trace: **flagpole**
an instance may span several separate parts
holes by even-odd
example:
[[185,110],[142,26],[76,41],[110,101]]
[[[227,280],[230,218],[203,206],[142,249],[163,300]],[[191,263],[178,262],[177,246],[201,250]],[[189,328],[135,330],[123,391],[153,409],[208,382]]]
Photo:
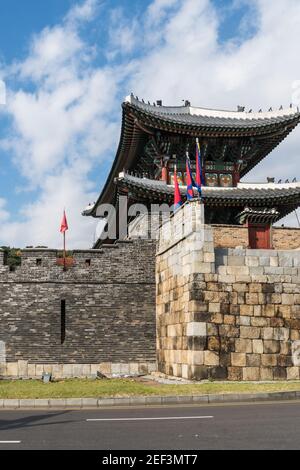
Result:
[[66,241],[65,232],[63,233],[64,247],[64,271],[66,271]]

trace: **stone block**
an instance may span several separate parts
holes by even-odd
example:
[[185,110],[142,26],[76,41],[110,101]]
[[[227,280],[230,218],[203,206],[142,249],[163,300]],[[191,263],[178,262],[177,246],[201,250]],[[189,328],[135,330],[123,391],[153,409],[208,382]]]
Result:
[[219,354],[212,351],[204,351],[204,364],[208,366],[218,366],[219,364]]
[[138,364],[136,363],[130,363],[129,366],[129,371],[130,375],[138,375],[139,371]]
[[263,315],[267,317],[274,317],[275,315],[275,306],[273,305],[264,305],[263,308]]
[[212,337],[208,337],[208,347],[207,345],[208,350],[215,351],[219,351],[220,349],[220,338],[216,336],[210,336]]
[[209,312],[214,313],[220,313],[220,303],[214,303],[210,302],[209,305]]
[[241,276],[246,275],[244,276],[249,276],[250,271],[248,270],[251,269],[247,266],[227,266],[227,274],[230,275],[237,276]]
[[245,266],[245,257],[243,256],[228,256],[227,261],[228,266]]
[[252,353],[252,341],[251,339],[247,339],[237,338],[235,341],[235,351],[238,353]]
[[72,368],[72,376],[75,377],[79,377],[77,378],[83,377],[83,364],[74,364]]
[[208,379],[208,367],[204,366],[200,366],[192,365],[189,370],[188,378],[192,380],[204,380]]
[[246,293],[245,298],[246,304],[249,305],[257,305],[258,303],[258,293]]
[[246,266],[254,267],[258,267],[259,265],[259,258],[254,256],[246,256],[245,258],[245,262]]
[[73,364],[63,364],[63,377],[69,378],[67,377],[73,377]]
[[277,365],[277,355],[275,354],[262,354],[261,356],[262,366],[267,367],[273,367]]
[[214,336],[218,335],[218,329],[217,325],[212,323],[208,323],[207,326],[207,335],[210,336]]
[[6,373],[8,377],[18,377],[18,364],[17,362],[11,363],[12,362],[7,362],[6,367]]
[[241,367],[246,366],[246,354],[244,353],[231,353],[231,362],[232,366],[237,367]]
[[246,366],[253,367],[260,367],[261,363],[261,355],[259,354],[247,354],[246,357]]
[[28,361],[20,360],[18,362],[18,376],[21,377],[28,377]]
[[204,263],[214,263],[215,261],[215,254],[210,252],[204,252],[204,257],[203,259]]
[[224,318],[224,324],[227,325],[235,325],[236,319],[234,315],[226,315],[225,313]]
[[254,312],[254,307],[253,305],[249,305],[243,304],[244,305],[240,305],[240,315],[243,316],[253,316]]
[[282,294],[282,295],[281,298],[282,296],[281,302],[282,300],[282,305],[293,305],[294,303],[294,295],[292,294]]
[[191,365],[203,365],[204,363],[204,352],[202,351],[188,351],[188,363]]
[[243,283],[238,283],[238,282],[233,285],[233,291],[238,292],[248,292],[249,290],[249,288],[247,284]]
[[62,378],[63,376],[63,365],[61,364],[53,364],[52,369],[52,373],[54,378]]
[[275,340],[264,340],[263,343],[264,349],[264,353],[267,354],[275,354],[280,352],[280,342]]
[[215,367],[210,367],[208,371],[209,377],[210,379],[217,380],[227,380],[228,376],[228,374],[227,367],[222,366],[213,366]]
[[255,316],[251,318],[251,326],[258,327],[267,327],[269,324],[269,320],[268,318],[260,317],[255,317]]
[[251,322],[251,318],[253,317],[247,316],[242,315],[244,316],[239,316],[236,321],[237,325],[248,326],[250,326]]
[[231,325],[220,324],[222,325],[219,325],[219,335],[222,337],[235,338],[239,337],[240,333],[239,328]]
[[36,375],[36,368],[35,364],[28,364],[28,377],[30,378],[34,378]]
[[228,367],[228,380],[233,381],[241,381],[243,378],[243,369],[240,367]]
[[299,367],[295,367],[295,366],[293,367],[288,367],[287,370],[287,380],[299,380],[300,377],[299,372]]
[[206,336],[207,334],[207,324],[204,322],[192,322],[187,325],[187,331],[186,335],[189,336]]
[[285,367],[274,367],[273,372],[273,376],[274,380],[286,380],[287,378],[287,368]]
[[240,336],[241,338],[258,339],[260,338],[260,328],[256,327],[241,326],[240,329]]
[[259,339],[258,340],[256,339],[255,341],[254,339],[252,343],[253,347],[253,353],[256,354],[263,354],[263,341]]
[[265,381],[273,380],[273,368],[271,367],[261,367],[260,372],[260,380]]
[[258,367],[243,367],[243,380],[248,381],[258,381],[260,378],[260,368]]
[[262,291],[262,285],[259,283],[250,283],[249,286],[249,293],[261,293]]
[[289,328],[280,327],[278,328],[274,328],[274,339],[277,340],[284,341],[288,341],[290,335],[290,331]]
[[274,339],[274,328],[270,327],[265,327],[267,328],[263,328],[262,333],[262,338],[266,340],[270,340]]

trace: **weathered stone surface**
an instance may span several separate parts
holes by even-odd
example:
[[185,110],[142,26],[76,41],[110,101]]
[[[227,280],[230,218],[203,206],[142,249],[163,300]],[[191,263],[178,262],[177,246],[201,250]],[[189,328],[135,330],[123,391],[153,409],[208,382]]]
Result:
[[256,381],[260,380],[260,368],[258,367],[244,367],[243,370],[243,380],[250,381]]
[[246,354],[244,353],[231,353],[231,362],[233,367],[241,367],[246,366]]
[[[127,363],[155,363],[155,257],[156,241],[137,240],[133,242],[118,243],[112,248],[104,248],[100,250],[74,251],[74,265],[65,272],[56,264],[57,252],[53,250],[24,250],[22,254],[22,265],[11,273],[6,266],[0,268],[0,340],[4,340],[6,344],[7,375],[25,377],[41,377],[44,371],[51,371],[55,377],[78,375],[88,377],[91,373],[91,364],[118,362]],[[61,344],[61,299],[66,300],[66,329],[65,342]],[[64,376],[62,368],[62,363],[66,364]],[[37,258],[42,260],[41,265],[37,265]],[[90,264],[86,263],[89,258]]]

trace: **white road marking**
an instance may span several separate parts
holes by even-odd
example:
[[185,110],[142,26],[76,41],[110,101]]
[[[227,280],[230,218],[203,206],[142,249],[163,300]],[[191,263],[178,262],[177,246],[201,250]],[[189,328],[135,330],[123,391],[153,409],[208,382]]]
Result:
[[90,419],[85,420],[87,421],[137,421],[158,420],[175,420],[196,419],[211,419],[214,417],[212,416],[181,416],[177,417],[155,417],[145,418],[147,417],[139,418],[102,418],[96,419],[98,418]]
[[21,441],[0,441],[0,444],[16,444],[21,443]]

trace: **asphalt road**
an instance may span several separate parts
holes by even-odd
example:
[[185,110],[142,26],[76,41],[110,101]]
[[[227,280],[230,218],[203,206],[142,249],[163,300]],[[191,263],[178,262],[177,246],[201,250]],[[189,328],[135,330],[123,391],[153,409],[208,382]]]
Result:
[[68,411],[0,411],[0,452],[4,449],[15,450],[19,449],[46,450],[70,449],[87,450],[134,450],[141,449],[148,450],[233,449],[300,449],[300,402],[277,403],[197,406],[158,407]]

